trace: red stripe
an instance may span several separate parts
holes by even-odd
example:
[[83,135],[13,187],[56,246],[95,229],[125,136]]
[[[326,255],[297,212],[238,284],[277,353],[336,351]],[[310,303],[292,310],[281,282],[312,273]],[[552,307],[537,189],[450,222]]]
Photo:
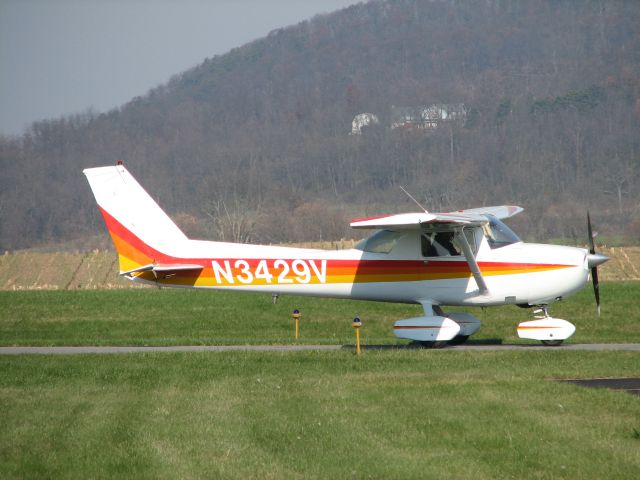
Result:
[[351,223],[363,222],[368,221],[376,220],[386,218],[393,216],[394,215],[381,215],[383,216],[379,216],[364,218],[359,218],[351,221]]
[[406,326],[394,326],[394,330],[405,329],[432,329],[447,328],[451,328],[455,327],[451,325],[435,326],[424,326],[408,325]]

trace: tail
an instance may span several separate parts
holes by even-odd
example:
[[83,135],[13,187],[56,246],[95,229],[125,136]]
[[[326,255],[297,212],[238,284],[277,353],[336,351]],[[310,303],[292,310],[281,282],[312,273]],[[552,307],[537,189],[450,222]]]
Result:
[[175,262],[172,252],[176,252],[188,239],[185,235],[124,167],[120,165],[86,169],[83,172],[86,176],[119,256],[119,266],[121,274],[147,269],[148,266]]

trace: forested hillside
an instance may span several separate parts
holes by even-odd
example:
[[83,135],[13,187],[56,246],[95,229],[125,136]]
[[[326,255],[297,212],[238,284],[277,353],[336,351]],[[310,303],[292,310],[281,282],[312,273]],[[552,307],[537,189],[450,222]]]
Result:
[[[443,210],[502,203],[521,204],[526,211],[512,222],[528,238],[585,237],[586,211],[589,207],[601,233],[640,237],[640,2],[603,0],[543,1],[531,2],[518,0],[452,1],[388,0],[362,4],[270,33],[267,37],[212,58],[113,111],[102,113],[85,112],[74,116],[36,122],[21,137],[0,137],[0,250],[97,237],[104,229],[81,169],[123,161],[143,185],[191,236],[230,240],[268,242],[335,239],[351,235],[346,224],[351,217],[417,209],[397,187],[403,185],[429,209]],[[464,104],[465,118],[426,128],[391,128],[394,109],[437,104]],[[360,135],[350,135],[353,117],[362,112],[374,113],[380,122],[364,127]]]

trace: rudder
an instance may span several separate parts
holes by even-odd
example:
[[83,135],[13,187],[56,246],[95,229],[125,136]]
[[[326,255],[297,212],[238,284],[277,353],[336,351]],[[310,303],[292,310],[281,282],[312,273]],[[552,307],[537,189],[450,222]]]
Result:
[[121,273],[135,269],[145,265],[166,261],[172,251],[189,239],[184,234],[127,170],[123,165],[90,168],[83,171],[88,180],[115,247],[118,253]]

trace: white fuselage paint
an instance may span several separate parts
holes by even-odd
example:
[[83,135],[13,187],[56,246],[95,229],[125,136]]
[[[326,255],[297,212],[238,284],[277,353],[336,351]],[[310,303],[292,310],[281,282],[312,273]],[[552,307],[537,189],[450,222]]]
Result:
[[[481,295],[471,272],[462,278],[448,278],[412,281],[340,282],[328,277],[328,268],[332,261],[378,262],[419,261],[427,264],[431,261],[448,262],[458,265],[467,265],[463,256],[434,258],[420,258],[417,244],[418,234],[413,242],[407,241],[389,254],[370,253],[355,249],[332,251],[253,245],[242,245],[217,242],[187,240],[175,245],[171,255],[187,260],[191,258],[209,258],[216,284],[204,288],[355,299],[408,303],[430,302],[434,304],[462,306],[488,306],[506,304],[545,304],[579,291],[589,279],[585,249],[562,246],[518,243],[492,250],[485,242],[481,243],[476,256],[489,290],[486,295]],[[530,265],[532,270],[513,273],[501,273],[501,264],[507,272],[515,265]],[[562,268],[536,272],[535,265],[561,265]],[[483,270],[483,265],[491,264],[494,271]],[[134,281],[150,283],[134,277]]]

